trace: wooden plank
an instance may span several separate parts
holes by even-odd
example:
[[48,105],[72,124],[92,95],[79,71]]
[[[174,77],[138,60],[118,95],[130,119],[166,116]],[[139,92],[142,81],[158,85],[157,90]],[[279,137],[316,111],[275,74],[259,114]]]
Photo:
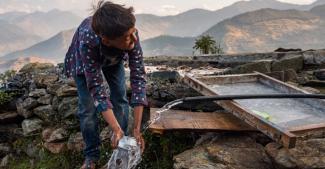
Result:
[[[229,112],[231,113],[240,119],[241,119],[251,126],[259,130],[287,148],[291,148],[295,147],[296,140],[296,136],[289,131],[284,129],[280,128],[274,124],[267,120],[263,119],[249,110],[248,110],[244,108],[239,104],[235,101],[214,101]],[[186,75],[183,79],[184,82],[192,87],[192,88],[206,96],[217,95],[219,95],[204,83],[206,79],[199,78],[200,80],[197,79],[188,75]],[[244,76],[246,75],[242,75],[240,76]],[[257,73],[254,74],[258,75]]]
[[[200,130],[219,131],[223,130],[228,131],[257,131],[236,117],[229,113],[225,112],[193,112],[178,110],[170,110],[161,114],[160,120],[153,124],[149,126],[150,130],[156,133],[162,133],[163,130],[188,130],[186,129],[195,130]],[[150,119],[154,118],[158,109],[154,108],[151,108],[150,115]]]
[[196,79],[200,81],[204,81],[204,84],[208,85],[219,84],[226,84],[239,83],[256,82],[258,79],[258,75],[255,73],[251,73],[253,74],[243,74],[227,75],[209,76],[197,77]]

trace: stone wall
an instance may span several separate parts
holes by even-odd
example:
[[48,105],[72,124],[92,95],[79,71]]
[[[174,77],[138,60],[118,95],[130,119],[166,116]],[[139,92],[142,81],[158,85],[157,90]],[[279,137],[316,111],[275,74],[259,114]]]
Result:
[[307,51],[302,51],[280,52],[258,53],[232,54],[233,55],[214,55],[192,56],[181,56],[177,57],[167,56],[162,56],[146,57],[145,62],[149,65],[161,65],[165,64],[173,67],[177,67],[182,65],[186,65],[192,67],[198,67],[208,65],[219,67],[232,67],[240,65],[254,62],[262,60],[270,60],[274,61],[281,60],[288,58],[297,57],[302,57],[303,61],[304,67],[325,67],[325,50],[309,50]]

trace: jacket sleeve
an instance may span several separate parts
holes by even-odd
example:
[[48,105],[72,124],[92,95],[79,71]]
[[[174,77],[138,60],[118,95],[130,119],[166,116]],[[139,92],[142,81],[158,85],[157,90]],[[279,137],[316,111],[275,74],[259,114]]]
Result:
[[113,107],[106,90],[105,89],[103,81],[103,77],[101,71],[102,65],[101,67],[99,56],[99,49],[97,43],[99,43],[99,38],[94,33],[90,32],[85,32],[83,35],[82,40],[79,47],[80,53],[84,68],[84,72],[88,89],[88,90],[93,98],[95,106],[98,112],[100,113],[107,110],[108,109]]
[[140,105],[148,105],[146,94],[146,83],[145,76],[146,76],[144,64],[143,59],[143,54],[139,38],[138,33],[136,33],[138,40],[135,45],[134,49],[130,50],[129,54],[128,52],[129,58],[130,78],[131,85],[132,91],[131,102],[131,106],[134,107]]

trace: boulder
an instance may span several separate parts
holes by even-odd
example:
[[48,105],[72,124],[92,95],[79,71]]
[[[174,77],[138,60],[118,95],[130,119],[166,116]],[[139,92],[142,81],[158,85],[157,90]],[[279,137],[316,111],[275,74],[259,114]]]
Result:
[[37,72],[42,71],[50,69],[53,69],[54,67],[54,65],[50,63],[41,63],[37,62],[35,63],[29,63],[23,66],[23,67],[18,71],[22,73],[26,73]]
[[38,106],[38,104],[37,100],[36,100],[33,98],[29,97],[23,101],[22,105],[24,109],[30,110]]
[[314,71],[314,73],[315,77],[319,80],[325,80],[325,69],[322,69]]
[[17,112],[3,112],[5,113],[0,113],[0,124],[6,124],[19,122],[20,119]]
[[59,97],[76,96],[77,96],[77,89],[76,87],[72,87],[68,85],[63,85],[63,86],[59,88],[56,92],[56,95]]
[[304,64],[309,65],[320,66],[325,65],[325,50],[319,50],[315,51],[307,51],[303,52]]
[[8,142],[6,143],[12,142],[18,138],[23,137],[22,130],[20,126],[19,128],[17,124],[1,124],[0,127],[0,143]]
[[251,73],[255,71],[263,73],[271,72],[271,68],[272,60],[260,60],[255,62],[249,63],[242,65],[240,65],[234,68],[229,72],[233,74],[238,74]]
[[50,94],[55,95],[56,95],[57,90],[62,87],[62,84],[56,83],[52,84],[48,84],[47,86],[47,90]]
[[75,151],[77,152],[81,152],[85,146],[81,132],[77,132],[79,133],[71,134],[68,140],[67,146],[69,150]]
[[155,80],[166,81],[175,82],[179,80],[180,78],[180,76],[178,72],[176,71],[158,71],[150,73],[147,75],[150,79]]
[[60,102],[60,99],[56,96],[54,96],[52,100],[52,104],[53,110],[58,111],[58,107]]
[[287,149],[273,142],[268,144],[265,149],[274,162],[274,164],[280,168],[289,169],[293,168],[306,169],[314,169],[325,168],[325,138],[318,138],[316,139],[311,139],[299,142],[298,143],[295,148],[289,149]]
[[289,81],[293,82],[297,82],[298,75],[297,74],[295,70],[291,69],[288,69],[284,71],[284,80],[285,82]]
[[32,91],[29,93],[29,97],[31,97],[38,98],[47,94],[46,90],[44,89],[34,89],[36,90]]
[[49,151],[54,154],[57,154],[62,153],[67,150],[66,145],[66,143],[46,143],[48,142],[44,143],[44,147]]
[[68,136],[68,131],[63,128],[54,129],[48,128],[49,129],[45,129],[42,133],[42,138],[45,142],[50,143],[58,142],[67,140],[67,139],[69,135]]
[[37,118],[32,118],[34,119],[25,119],[22,123],[23,134],[26,136],[30,134],[32,134],[41,130],[42,129],[42,125],[43,121]]
[[34,99],[29,97],[23,101],[21,100],[23,99],[18,99],[16,103],[17,111],[17,113],[25,118],[28,118],[32,116],[33,114],[32,109],[38,106],[38,102]]
[[293,69],[294,71],[298,71],[302,70],[303,66],[303,57],[299,55],[296,56],[286,57],[282,59],[274,61],[273,61],[271,70],[274,71],[282,71],[290,69]]
[[58,80],[58,75],[56,74],[36,74],[34,78],[33,78],[37,87],[41,87],[46,88],[48,85],[53,84]]
[[71,116],[75,115],[78,110],[78,98],[76,97],[65,97],[65,99],[64,97],[58,107],[58,111],[61,116],[61,117],[66,118],[70,117]]
[[11,157],[12,159],[12,155],[10,154],[8,155],[7,155],[1,159],[0,164],[0,168],[8,168],[9,163],[10,159]]
[[7,143],[0,143],[0,157],[2,157],[12,152],[12,147]]
[[47,121],[48,122],[52,121],[55,116],[56,112],[53,109],[51,105],[47,105],[43,106],[40,106],[34,109],[33,112],[33,113],[39,117],[43,120]]
[[265,152],[263,145],[257,144],[254,140],[249,137],[242,135],[243,136],[230,134],[228,135],[219,135],[212,139],[212,141],[195,147],[180,154],[174,157],[174,168],[177,169],[215,169],[213,168],[227,169],[231,168],[235,169],[273,169],[272,163],[271,161]]
[[44,105],[48,105],[52,103],[53,96],[51,94],[47,94],[37,99],[37,102]]

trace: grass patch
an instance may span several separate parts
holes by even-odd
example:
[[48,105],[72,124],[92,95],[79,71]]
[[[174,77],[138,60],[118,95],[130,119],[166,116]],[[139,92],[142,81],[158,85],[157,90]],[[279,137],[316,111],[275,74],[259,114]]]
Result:
[[[149,132],[145,132],[146,145],[146,149],[143,155],[142,161],[138,168],[145,169],[168,169],[173,168],[173,156],[193,147],[194,144],[197,137],[193,134],[189,133],[179,132],[167,133],[161,136],[159,135],[154,135]],[[84,159],[83,158],[82,152],[75,152],[67,151],[63,153],[59,154],[52,154],[44,148],[40,147],[38,153],[38,158],[32,158],[28,157],[25,153],[21,153],[18,155],[14,155],[15,159],[11,161],[8,167],[11,169],[75,169],[80,167]],[[110,145],[107,143],[105,143],[100,146],[101,154],[99,162],[99,166],[104,166],[108,161],[111,155],[112,151]],[[15,149],[25,149],[30,143],[41,142],[40,137],[31,137],[18,140],[14,143]]]

